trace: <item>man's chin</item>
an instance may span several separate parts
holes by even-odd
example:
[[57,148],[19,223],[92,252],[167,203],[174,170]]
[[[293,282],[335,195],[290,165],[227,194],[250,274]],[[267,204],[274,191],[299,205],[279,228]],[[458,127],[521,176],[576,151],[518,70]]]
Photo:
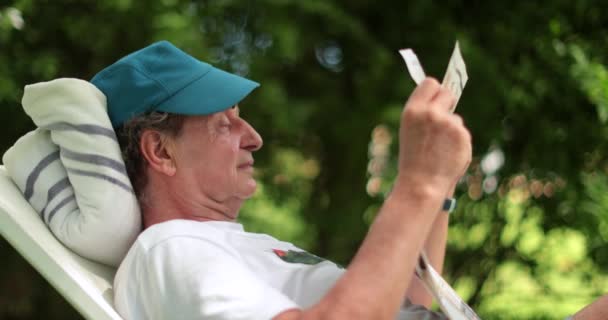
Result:
[[251,198],[255,193],[257,189],[257,183],[254,179],[250,179],[245,185],[241,191],[241,198],[244,200]]

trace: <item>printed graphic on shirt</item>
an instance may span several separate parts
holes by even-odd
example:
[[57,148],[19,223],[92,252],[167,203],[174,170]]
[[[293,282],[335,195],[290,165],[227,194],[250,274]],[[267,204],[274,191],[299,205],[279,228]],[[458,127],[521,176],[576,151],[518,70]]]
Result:
[[275,254],[282,260],[289,263],[300,263],[310,265],[314,265],[319,263],[326,260],[324,259],[304,251],[299,251],[287,250],[287,251],[276,249],[272,249]]

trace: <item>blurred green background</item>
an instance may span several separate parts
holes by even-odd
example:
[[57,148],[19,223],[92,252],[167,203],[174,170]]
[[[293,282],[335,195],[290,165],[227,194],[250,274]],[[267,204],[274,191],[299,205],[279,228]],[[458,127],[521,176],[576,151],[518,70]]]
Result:
[[[316,0],[183,1],[177,0],[149,1],[110,0],[106,1],[28,0],[0,4],[0,152],[4,152],[16,139],[34,127],[19,105],[24,85],[61,77],[90,78],[98,71],[125,54],[165,38],[198,58],[261,82],[263,86],[242,104],[242,113],[265,138],[265,147],[255,155],[260,189],[242,211],[242,221],[249,230],[271,233],[346,266],[359,246],[395,175],[396,135],[401,108],[414,86],[396,50],[407,47],[414,48],[428,74],[442,78],[456,38],[460,44],[470,77],[458,108],[474,136],[474,161],[457,189],[459,205],[451,220],[444,276],[484,319],[558,319],[572,313],[608,291],[608,276],[608,59],[608,2],[585,0],[513,1],[412,0],[408,1]],[[79,315],[4,241],[0,239],[0,319],[80,319]]]

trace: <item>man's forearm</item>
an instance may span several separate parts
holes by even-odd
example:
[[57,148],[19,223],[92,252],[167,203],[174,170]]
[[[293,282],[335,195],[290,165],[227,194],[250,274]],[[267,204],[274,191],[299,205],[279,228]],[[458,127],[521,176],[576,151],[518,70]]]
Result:
[[[443,269],[446,247],[448,233],[449,213],[441,211],[438,215],[427,238],[424,246],[424,250],[430,263],[439,274],[441,274]],[[407,296],[412,303],[425,306],[427,308],[431,306],[433,298],[420,279],[414,277],[407,292]],[[453,197],[454,192],[452,191],[447,195],[447,199]]]
[[[440,212],[435,221],[424,246],[424,250],[433,268],[441,275],[443,267],[444,262],[447,237],[448,222],[449,218],[448,213]],[[433,298],[420,279],[414,276],[407,292],[407,296],[412,303],[422,305],[428,308],[431,306]]]
[[[449,217],[450,216],[448,212],[442,210],[438,215],[426,240],[424,249],[432,265],[439,274],[442,274],[444,263],[448,235]],[[454,187],[447,195],[446,198],[454,198]]]
[[599,320],[608,319],[608,295],[604,295],[598,299],[575,314],[572,318],[574,320]]
[[404,293],[409,286],[418,257],[434,221],[442,199],[434,190],[417,191],[409,190],[402,192],[396,190],[389,196],[370,229],[367,236],[345,274],[322,300],[318,305],[306,312],[319,318],[330,317],[334,319],[342,318],[349,319],[389,319],[395,315],[401,305]]

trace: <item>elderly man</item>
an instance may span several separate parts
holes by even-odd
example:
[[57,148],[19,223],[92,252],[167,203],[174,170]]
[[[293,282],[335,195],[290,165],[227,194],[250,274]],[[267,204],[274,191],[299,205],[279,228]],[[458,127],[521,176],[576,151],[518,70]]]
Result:
[[262,137],[239,114],[239,103],[259,84],[215,68],[188,55],[167,42],[159,42],[124,57],[95,76],[91,81],[107,96],[109,116],[119,136],[126,164],[141,206],[145,230],[138,238],[118,270],[115,282],[115,306],[125,319],[436,319],[444,317],[418,305],[429,306],[431,299],[414,275],[414,266],[423,247],[438,270],[443,263],[448,215],[440,210],[444,199],[449,196],[471,159],[471,138],[460,117],[449,112],[455,102],[453,96],[434,79],[426,79],[410,96],[402,115],[400,133],[399,173],[391,193],[380,210],[363,243],[347,270],[267,235],[248,233],[236,221],[243,202],[254,194],[257,185],[253,177],[254,153],[262,147]]

